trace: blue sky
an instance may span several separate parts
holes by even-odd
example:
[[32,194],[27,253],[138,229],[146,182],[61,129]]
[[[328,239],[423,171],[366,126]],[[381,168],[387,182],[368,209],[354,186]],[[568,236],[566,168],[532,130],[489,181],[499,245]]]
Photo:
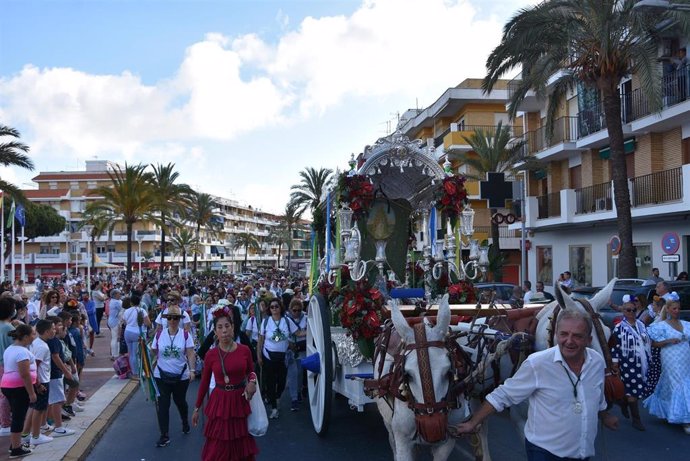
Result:
[[85,159],[95,158],[134,163],[175,162],[184,181],[201,190],[279,213],[287,201],[290,185],[298,181],[297,173],[305,167],[345,167],[350,153],[356,153],[386,133],[386,123],[409,107],[430,105],[444,90],[469,77],[482,77],[486,55],[499,42],[501,26],[515,10],[535,1],[526,0],[206,1],[181,0],[135,1],[4,0],[0,22],[0,123],[19,128],[37,167],[34,173],[0,167],[0,176],[24,187],[38,171],[83,169]]

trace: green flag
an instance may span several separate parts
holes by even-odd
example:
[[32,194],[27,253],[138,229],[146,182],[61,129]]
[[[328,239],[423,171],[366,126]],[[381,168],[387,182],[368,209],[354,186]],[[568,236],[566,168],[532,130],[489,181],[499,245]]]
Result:
[[8,218],[6,222],[6,229],[9,230],[11,229],[14,222],[15,208],[15,202],[13,199],[12,205],[10,211],[8,215]]

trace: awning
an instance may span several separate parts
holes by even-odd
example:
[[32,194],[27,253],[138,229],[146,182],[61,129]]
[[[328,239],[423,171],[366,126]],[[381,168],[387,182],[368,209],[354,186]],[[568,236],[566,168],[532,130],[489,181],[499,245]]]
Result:
[[[627,154],[633,153],[635,151],[636,143],[635,138],[632,138],[624,141],[624,153]],[[601,159],[608,160],[610,157],[610,146],[607,146],[599,150],[599,155]]]
[[217,252],[224,255],[226,252],[226,251],[225,247],[221,246],[217,246]]
[[225,247],[221,246],[213,245],[211,247],[211,254],[222,254],[222,255],[226,254],[226,252]]

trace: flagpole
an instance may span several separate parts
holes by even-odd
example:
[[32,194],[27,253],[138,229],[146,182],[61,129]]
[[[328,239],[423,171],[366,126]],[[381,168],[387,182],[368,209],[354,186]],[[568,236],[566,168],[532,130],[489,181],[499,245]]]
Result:
[[11,239],[11,245],[12,243],[11,252],[11,282],[13,287],[15,283],[15,224],[14,209],[14,205],[11,214],[12,216],[8,218],[12,220]]
[[21,226],[21,253],[22,257],[21,268],[21,280],[25,283],[26,283],[25,250],[25,226]]
[[5,236],[4,210],[4,198],[2,194],[0,194],[0,256],[2,259],[2,264],[0,264],[0,281],[5,281],[5,262],[6,262],[4,253],[5,249],[5,244],[4,240]]

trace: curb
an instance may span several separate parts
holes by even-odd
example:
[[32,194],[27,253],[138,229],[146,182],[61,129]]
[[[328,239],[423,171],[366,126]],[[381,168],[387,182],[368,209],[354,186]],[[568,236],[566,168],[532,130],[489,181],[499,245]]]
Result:
[[113,400],[108,404],[97,418],[96,418],[67,452],[62,459],[64,461],[82,461],[86,460],[88,455],[109,427],[114,419],[121,411],[139,387],[138,382],[130,381],[123,388]]

